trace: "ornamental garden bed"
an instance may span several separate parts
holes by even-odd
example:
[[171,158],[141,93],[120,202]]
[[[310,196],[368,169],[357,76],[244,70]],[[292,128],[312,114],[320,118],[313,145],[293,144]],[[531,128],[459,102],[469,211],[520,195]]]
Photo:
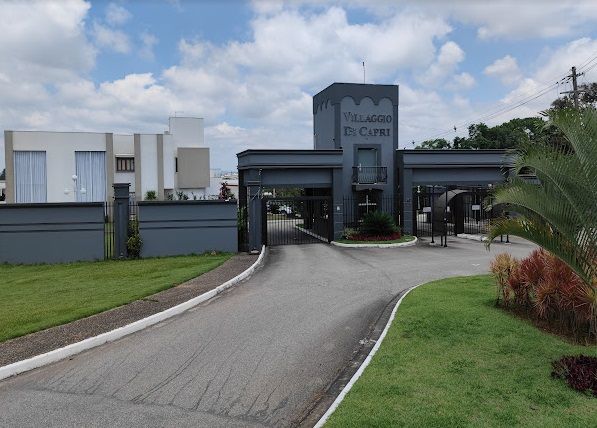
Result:
[[397,244],[410,242],[415,240],[415,237],[408,235],[402,235],[399,227],[397,227],[393,219],[389,214],[382,212],[372,212],[365,215],[361,224],[358,228],[349,228],[345,229],[342,239],[334,241],[342,244]]

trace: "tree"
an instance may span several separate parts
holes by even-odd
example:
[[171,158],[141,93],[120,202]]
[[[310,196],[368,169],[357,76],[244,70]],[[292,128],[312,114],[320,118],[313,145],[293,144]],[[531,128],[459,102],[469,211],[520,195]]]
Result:
[[218,199],[225,200],[230,200],[235,198],[234,195],[230,189],[227,184],[227,182],[222,182]]
[[[586,299],[597,319],[597,142],[597,111],[594,107],[579,110],[565,109],[554,109],[549,113],[550,123],[562,133],[568,144],[556,146],[547,143],[526,145],[520,150],[514,169],[516,175],[503,185],[497,187],[493,194],[493,205],[503,205],[507,211],[518,213],[516,217],[499,219],[493,224],[488,237],[488,246],[496,236],[507,234],[519,236],[540,245],[566,263],[582,278],[586,285]],[[522,170],[536,173],[538,183],[529,182],[519,175]]]
[[452,148],[449,142],[443,138],[438,139],[428,140],[427,140],[423,142],[419,145],[414,148],[418,150],[421,149],[448,149]]

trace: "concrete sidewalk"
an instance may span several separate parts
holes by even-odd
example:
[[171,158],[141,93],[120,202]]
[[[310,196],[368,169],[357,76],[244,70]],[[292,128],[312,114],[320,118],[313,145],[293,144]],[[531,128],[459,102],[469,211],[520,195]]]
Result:
[[242,285],[177,317],[143,331],[61,362],[0,383],[0,426],[7,426],[289,426],[297,423],[315,400],[349,361],[354,351],[382,310],[398,292],[418,283],[449,276],[487,272],[489,260],[498,252],[507,251],[519,256],[527,254],[534,247],[518,240],[511,245],[494,244],[490,254],[481,243],[452,238],[447,249],[424,246],[394,249],[346,249],[320,244],[272,248],[265,267]]

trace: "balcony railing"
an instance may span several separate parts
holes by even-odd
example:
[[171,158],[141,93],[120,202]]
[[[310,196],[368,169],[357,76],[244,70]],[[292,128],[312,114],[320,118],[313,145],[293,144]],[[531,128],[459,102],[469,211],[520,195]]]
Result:
[[387,184],[387,167],[375,166],[354,166],[352,174],[352,184]]

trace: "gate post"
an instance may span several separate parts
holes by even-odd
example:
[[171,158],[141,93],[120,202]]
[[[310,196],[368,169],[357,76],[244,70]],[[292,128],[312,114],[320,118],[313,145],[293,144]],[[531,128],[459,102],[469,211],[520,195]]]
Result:
[[128,229],[129,213],[129,183],[113,183],[114,193],[114,203],[113,212],[115,248],[114,255],[118,258],[127,258],[127,252]]
[[247,186],[249,202],[249,208],[248,206],[250,223],[249,230],[249,251],[260,251],[262,244],[262,215],[265,215],[262,211],[262,204],[260,192],[260,182],[249,182]]
[[332,169],[332,195],[328,212],[329,220],[331,223],[331,240],[340,239],[344,231],[344,208],[343,190],[342,188],[343,184],[342,169]]
[[400,183],[402,200],[403,220],[403,234],[412,234],[416,227],[416,216],[413,215],[415,208],[413,201],[412,169],[405,169],[403,175],[403,182]]

